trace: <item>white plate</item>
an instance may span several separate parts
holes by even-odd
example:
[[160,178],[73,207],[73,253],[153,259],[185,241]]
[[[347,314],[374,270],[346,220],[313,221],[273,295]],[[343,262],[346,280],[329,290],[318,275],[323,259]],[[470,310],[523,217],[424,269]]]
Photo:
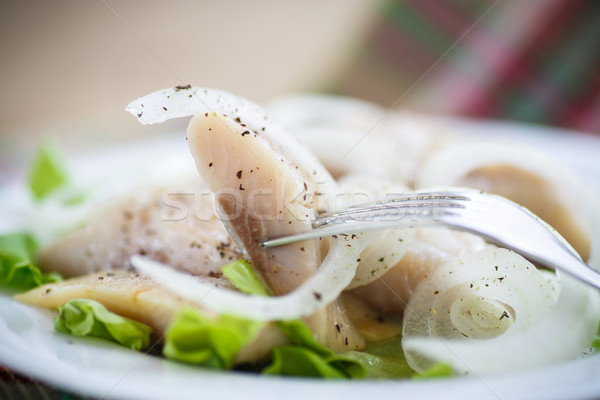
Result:
[[[361,399],[370,398],[431,399],[435,398],[458,399],[584,399],[600,397],[600,354],[574,361],[535,370],[510,374],[424,381],[323,381],[294,378],[263,377],[241,373],[219,373],[169,362],[156,357],[140,354],[100,340],[74,338],[54,332],[52,325],[53,312],[34,308],[15,302],[8,293],[0,293],[0,364],[66,390],[100,398],[130,399],[203,398],[282,399],[330,398]],[[592,185],[600,191],[600,139],[592,136],[525,125],[457,120],[444,121],[468,132],[523,141],[559,157],[575,169]],[[180,134],[135,146],[135,154],[143,154],[146,149],[169,149],[174,160],[186,160],[190,157]],[[5,203],[0,211],[0,232],[7,230],[8,214],[14,204]],[[102,163],[106,154],[86,159],[84,168],[93,169]],[[130,157],[134,147],[119,150],[121,156]],[[14,202],[21,198],[12,187],[7,189],[16,195],[8,200]],[[114,159],[115,153],[111,152],[110,157]]]

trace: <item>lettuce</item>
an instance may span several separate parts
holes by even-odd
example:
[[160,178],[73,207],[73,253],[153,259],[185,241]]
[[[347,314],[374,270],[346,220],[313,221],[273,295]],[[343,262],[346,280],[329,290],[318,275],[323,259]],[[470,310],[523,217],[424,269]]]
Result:
[[[352,351],[337,355],[331,350],[320,344],[314,337],[311,331],[303,320],[277,321],[278,328],[290,339],[292,345],[276,347],[273,351],[273,361],[261,372],[268,375],[284,375],[327,378],[332,379],[355,378],[372,378],[408,376],[412,370],[406,364],[398,340],[397,345],[399,350],[394,352],[393,356],[389,356],[390,352],[387,348],[388,357],[365,352]],[[256,295],[269,295],[267,290],[247,262],[239,260],[222,268],[224,276],[235,286],[243,292]],[[370,350],[380,350],[380,348],[374,347]]]
[[277,323],[280,330],[289,337],[292,343],[310,350],[323,357],[330,357],[334,355],[333,351],[320,344],[314,337],[311,331],[303,320],[289,320],[287,321],[278,321]]
[[[224,315],[214,318],[203,315],[199,310],[191,308],[179,313],[173,320],[167,331],[163,353],[167,358],[187,363],[203,365],[219,369],[229,369],[233,367],[234,358],[238,351],[253,340],[265,323]],[[239,260],[222,267],[223,274],[232,280],[237,282],[239,289],[247,293],[256,293],[263,294],[267,293],[257,277],[252,271],[250,266],[244,260]]]
[[446,363],[438,362],[430,367],[428,370],[424,371],[413,376],[414,379],[425,379],[438,378],[442,378],[453,377],[454,373],[452,366]]
[[168,329],[163,350],[163,355],[170,359],[193,364],[197,364],[219,369],[228,369],[232,368],[235,355],[242,348],[256,338],[264,324],[260,322],[243,319],[225,315],[221,315],[216,319],[205,316],[196,309],[191,308],[181,312],[176,316]]
[[270,294],[266,287],[254,272],[249,264],[244,260],[239,259],[221,268],[223,275],[240,291],[248,294],[259,295],[270,295]]
[[295,346],[281,350],[277,347],[274,351],[273,362],[262,373],[330,378],[377,379],[384,379],[407,377],[412,375],[413,371],[408,365],[403,355],[399,339],[379,344],[371,344],[363,351],[348,351],[340,354],[336,354],[316,341],[306,324],[300,320],[278,322],[279,328],[288,335]]
[[[254,272],[249,264],[243,260],[238,260],[221,268],[225,277],[237,288],[243,292],[254,295],[269,295],[268,291]],[[313,337],[312,333],[303,320],[296,320],[278,321],[277,324],[281,331],[289,337],[292,343],[310,350],[319,355],[325,357],[333,356],[333,352],[323,346]]]
[[[290,340],[290,345],[279,346],[274,349],[270,363],[265,366],[253,366],[266,375],[281,375],[325,378],[330,379],[366,378],[371,379],[407,377],[414,373],[404,360],[400,340],[381,344],[370,344],[365,351],[349,351],[338,355],[317,341],[309,328],[303,320],[276,321],[278,327]],[[221,369],[233,368],[235,355],[241,349],[255,339],[265,323],[223,315],[216,318],[207,317],[196,309],[189,309],[181,312],[173,321],[167,332],[163,354],[169,359]],[[238,260],[221,268],[225,277],[241,291],[253,295],[270,295],[268,290],[249,264],[243,260]]]
[[279,329],[290,338],[293,345],[287,346],[281,346],[274,349],[272,363],[262,370],[263,374],[272,375],[287,375],[336,379],[345,378],[361,378],[366,376],[366,369],[358,358],[346,357],[346,353],[338,355],[318,342],[304,321],[300,320],[277,321]]
[[56,331],[70,334],[76,336],[89,336],[107,339],[135,350],[145,349],[149,346],[152,328],[147,325],[118,315],[109,311],[101,304],[93,300],[81,299],[75,299],[68,302],[59,308],[59,316],[54,319],[54,327]]
[[600,350],[600,325],[597,330],[596,334],[591,343],[590,346],[594,351],[595,352],[599,352]]
[[60,162],[60,157],[54,147],[47,143],[40,146],[31,166],[29,174],[29,187],[34,198],[38,200],[42,200],[69,181],[64,167]]
[[306,348],[299,346],[281,346],[273,349],[273,362],[263,370],[263,373],[269,375],[288,375],[293,376],[316,377],[335,379],[342,379],[350,377],[344,371],[338,368],[326,358]]
[[35,265],[33,260],[35,256],[38,246],[36,242],[30,235],[16,233],[7,235],[0,236],[0,285],[19,290],[27,290],[46,283],[56,282],[61,280],[61,276],[55,273],[45,274]]
[[357,377],[371,379],[386,379],[403,378],[411,376],[414,372],[405,359],[400,340],[399,338],[381,343],[369,344],[364,351],[350,351],[338,356],[345,360],[353,360],[356,364],[360,366],[359,370],[356,369],[349,371],[353,373],[353,377]]

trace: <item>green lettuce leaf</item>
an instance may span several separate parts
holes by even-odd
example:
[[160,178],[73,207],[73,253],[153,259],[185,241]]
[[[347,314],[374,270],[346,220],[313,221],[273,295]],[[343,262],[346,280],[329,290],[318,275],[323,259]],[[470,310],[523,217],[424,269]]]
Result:
[[27,290],[46,283],[56,282],[61,280],[61,276],[55,273],[44,274],[40,270],[33,262],[38,246],[34,239],[30,235],[17,233],[0,236],[0,285],[19,290]]
[[[320,344],[314,337],[311,331],[303,320],[297,319],[296,320],[278,321],[277,325],[282,332],[289,337],[293,345],[289,346],[281,346],[274,349],[272,363],[262,370],[263,374],[278,375],[286,375],[329,378],[347,378],[353,375],[364,375],[363,370],[354,359],[350,359],[337,357],[333,351]],[[255,295],[269,295],[269,292],[247,262],[239,260],[223,267],[222,272],[227,279],[242,292]]]
[[109,311],[101,304],[95,301],[86,299],[75,299],[68,302],[59,308],[59,316],[54,319],[54,326],[56,331],[70,334],[76,336],[89,336],[102,338],[110,340],[132,349],[138,350],[147,348],[150,343],[150,336],[152,332],[152,328],[147,325],[118,315]]
[[244,260],[239,259],[221,268],[223,275],[240,291],[248,294],[269,296],[270,294],[266,287],[255,273],[250,265]]
[[278,321],[277,324],[280,330],[289,337],[293,345],[275,348],[273,354],[273,362],[263,370],[263,374],[274,374],[329,378],[361,378],[366,375],[365,370],[358,358],[346,357],[345,354],[337,355],[330,349],[324,346],[317,341],[304,321],[299,320]]
[[[293,332],[295,345],[289,347],[296,350],[285,349],[280,351],[278,347],[274,351],[273,363],[266,368],[263,373],[329,378],[376,379],[385,379],[404,378],[412,376],[414,372],[408,365],[403,355],[400,339],[379,344],[371,344],[363,351],[350,351],[337,354],[319,344],[314,338],[310,339],[304,334],[309,329],[305,326]],[[300,324],[294,324],[293,329],[298,328]]]
[[314,337],[311,331],[303,320],[298,319],[296,320],[278,321],[277,323],[280,330],[289,337],[293,344],[306,348],[323,357],[331,357],[335,354],[333,351],[320,344]]
[[404,356],[401,345],[400,338],[394,340],[381,343],[369,344],[364,351],[350,351],[339,355],[339,358],[353,360],[360,368],[347,369],[355,378],[378,379],[386,379],[403,378],[412,376],[414,372],[407,362]]
[[[238,260],[221,268],[225,277],[239,290],[246,293],[256,295],[270,295],[269,292],[247,262],[243,260]],[[298,320],[277,321],[279,329],[290,338],[293,343],[311,350],[315,353],[325,357],[333,356],[333,352],[320,344],[314,337],[312,333],[303,320],[297,319]]]
[[215,319],[206,316],[197,310],[190,308],[179,313],[168,328],[163,353],[167,358],[193,364],[203,365],[219,369],[228,369],[232,368],[235,355],[242,348],[256,338],[264,324],[260,322],[222,315]]
[[68,182],[68,178],[66,170],[61,162],[61,158],[58,154],[57,150],[49,143],[45,143],[40,146],[31,166],[29,174],[29,187],[33,195],[37,200],[41,200],[45,198],[57,189]]
[[600,326],[599,326],[595,336],[590,344],[590,346],[593,350],[595,353],[600,351]]
[[263,373],[269,375],[282,375],[312,377],[317,377],[335,379],[344,379],[350,377],[345,372],[334,365],[326,358],[308,349],[301,346],[279,346],[273,350],[273,362],[263,370]]
[[412,379],[421,379],[442,378],[446,378],[451,377],[454,375],[452,366],[443,362],[439,362],[430,367],[429,369],[420,373],[414,375]]
[[[371,345],[364,351],[353,351],[337,354],[317,341],[304,321],[300,319],[276,322],[279,328],[290,340],[292,345],[278,347],[274,349],[272,362],[262,372],[269,375],[285,375],[339,379],[344,378],[394,378],[411,376],[413,372],[406,362],[400,344],[400,340],[383,344]],[[238,260],[222,268],[223,275],[242,292],[257,295],[269,295],[268,291],[252,269],[249,264],[242,260]]]
[[[327,378],[331,379],[350,378],[366,378],[370,379],[407,377],[412,375],[413,371],[406,362],[399,339],[395,341],[382,344],[371,345],[364,351],[349,351],[338,355],[317,341],[304,321],[299,319],[284,321],[278,321],[277,325],[284,334],[289,337],[292,345],[276,347],[273,351],[273,361],[262,372],[268,375],[286,375]],[[243,292],[256,295],[269,295],[268,291],[252,269],[249,264],[242,260],[238,260],[222,268],[223,274],[233,285]]]

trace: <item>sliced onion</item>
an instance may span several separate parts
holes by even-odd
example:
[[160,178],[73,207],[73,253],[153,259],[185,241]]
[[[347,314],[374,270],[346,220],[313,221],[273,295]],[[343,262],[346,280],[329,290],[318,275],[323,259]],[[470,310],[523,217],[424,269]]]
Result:
[[560,291],[557,301],[555,282],[519,255],[508,250],[488,248],[480,252],[465,256],[438,269],[420,284],[411,298],[405,314],[402,344],[409,363],[416,371],[424,371],[438,361],[449,363],[455,371],[479,374],[534,367],[574,358],[580,355],[595,335],[600,317],[600,303],[597,292],[565,275],[559,275]]
[[183,274],[174,270],[170,267],[141,256],[132,256],[131,261],[135,268],[154,279],[169,290],[201,307],[220,313],[262,321],[282,320],[293,319],[309,316],[337,298],[352,279],[356,270],[357,259],[368,242],[362,238],[363,234],[359,234],[356,239],[340,236],[332,241],[332,247],[319,268],[317,273],[312,276],[294,291],[286,295],[276,297],[250,296],[242,293],[216,287],[210,284],[200,281],[192,276]]

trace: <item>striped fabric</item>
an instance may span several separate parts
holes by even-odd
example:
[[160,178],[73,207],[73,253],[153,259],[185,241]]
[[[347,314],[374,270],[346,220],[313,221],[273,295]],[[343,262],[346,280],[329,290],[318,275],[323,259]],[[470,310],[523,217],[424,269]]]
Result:
[[334,87],[334,92],[368,99],[387,106],[395,105],[424,111],[478,117],[516,120],[571,128],[600,134],[600,0],[447,0],[391,0],[384,4],[378,21],[351,64]]

